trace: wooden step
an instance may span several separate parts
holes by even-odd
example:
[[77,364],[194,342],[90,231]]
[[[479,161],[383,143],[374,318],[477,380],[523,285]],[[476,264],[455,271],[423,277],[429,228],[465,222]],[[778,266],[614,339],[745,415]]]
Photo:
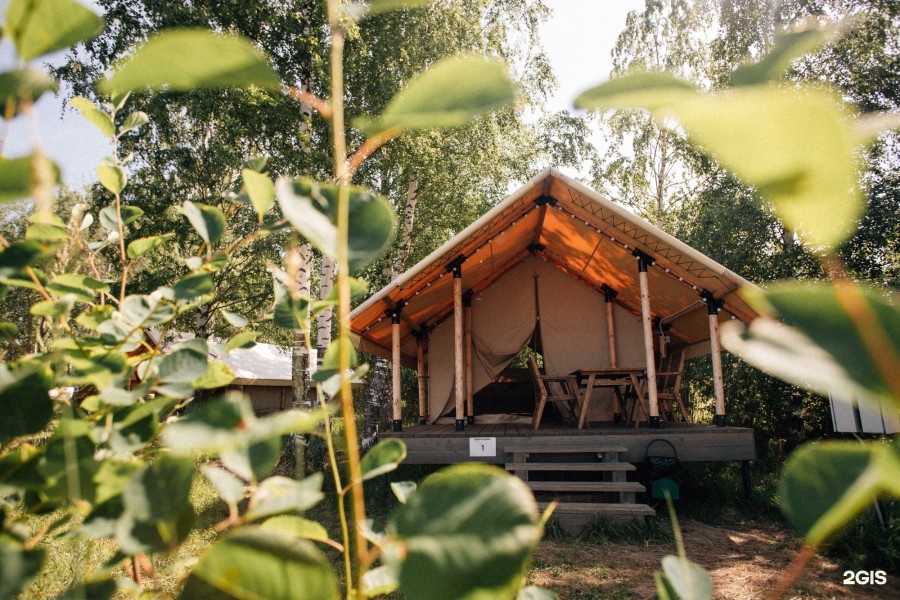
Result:
[[589,463],[506,463],[505,468],[509,471],[526,471],[530,470],[535,471],[633,471],[637,469],[632,463],[608,462],[591,462]]
[[527,481],[526,484],[534,491],[582,492],[618,492],[641,493],[645,491],[645,487],[641,484],[636,482],[585,482],[575,481],[571,482],[549,481]]
[[616,446],[511,446],[505,446],[504,451],[508,454],[518,453],[541,454],[566,453],[603,453],[612,452],[619,453],[628,451],[628,447],[615,445]]
[[[554,510],[554,514],[613,515],[656,516],[656,511],[647,505],[643,504],[609,503],[559,503]],[[546,502],[538,502],[538,506],[541,511],[545,510],[550,503]]]

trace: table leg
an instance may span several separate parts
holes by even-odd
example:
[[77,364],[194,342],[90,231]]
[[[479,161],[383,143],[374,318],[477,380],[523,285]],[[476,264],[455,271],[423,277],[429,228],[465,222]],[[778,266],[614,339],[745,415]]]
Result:
[[[631,373],[630,378],[634,387],[637,398],[636,402],[644,416],[648,418],[649,422],[649,417],[648,406],[647,408],[643,389],[636,375],[632,374]],[[637,427],[639,423],[639,419],[635,419],[635,427]]]
[[[585,419],[587,410],[595,379],[595,375],[589,375],[586,389],[583,398],[577,428],[582,429]],[[577,387],[576,392],[577,394]]]

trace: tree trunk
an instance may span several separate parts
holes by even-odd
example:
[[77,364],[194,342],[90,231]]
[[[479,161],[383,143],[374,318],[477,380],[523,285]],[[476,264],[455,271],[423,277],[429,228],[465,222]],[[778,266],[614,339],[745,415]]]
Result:
[[[309,331],[309,320],[293,332],[292,363],[292,408],[311,407],[310,395],[311,381],[310,358],[306,341]],[[310,267],[312,252],[309,244],[301,244],[290,251],[287,260],[288,275],[296,288],[290,292],[296,295],[310,297]],[[288,439],[285,455],[293,460],[294,477],[305,477],[306,463],[306,439],[303,435],[294,433]]]
[[[333,311],[331,307],[319,313],[317,324],[317,331],[316,344],[318,352],[317,360],[318,366],[321,366],[325,352],[332,340],[332,329]],[[333,286],[334,278],[334,260],[327,256],[323,255],[321,263],[320,298],[324,300]]]
[[[391,416],[388,411],[384,410],[389,404],[391,396],[389,361],[380,357],[376,359],[369,385],[368,395],[365,409],[361,443],[361,447],[364,452],[372,447],[377,441],[377,436],[380,424],[389,422]],[[409,180],[403,214],[398,255],[394,261],[391,276],[392,281],[405,271],[406,266],[411,250],[415,217],[415,208],[420,197],[418,180],[414,177]]]

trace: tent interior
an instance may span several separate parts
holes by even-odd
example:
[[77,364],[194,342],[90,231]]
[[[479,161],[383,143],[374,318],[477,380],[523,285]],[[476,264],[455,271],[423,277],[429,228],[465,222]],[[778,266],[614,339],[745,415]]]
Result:
[[[548,168],[352,312],[351,327],[358,348],[417,369],[425,365],[427,379],[426,421],[432,422],[454,411],[457,361],[454,342],[459,328],[455,314],[460,289],[471,339],[471,389],[476,394],[500,378],[505,368],[528,345],[540,352],[546,373],[569,373],[578,369],[599,369],[612,365],[606,303],[611,302],[617,366],[647,368],[639,264],[645,265],[656,352],[663,338],[668,351],[684,351],[687,358],[710,352],[709,302],[719,307],[718,319],[734,318],[749,324],[757,315],[736,292],[750,283],[709,258],[561,173]],[[612,421],[612,391],[606,388],[590,405],[589,421]],[[400,353],[393,356],[395,339]]]

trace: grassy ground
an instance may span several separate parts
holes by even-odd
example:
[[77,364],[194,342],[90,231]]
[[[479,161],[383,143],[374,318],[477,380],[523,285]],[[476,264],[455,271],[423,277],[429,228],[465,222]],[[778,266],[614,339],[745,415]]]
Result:
[[[786,526],[777,508],[776,476],[775,472],[754,473],[754,489],[749,499],[743,496],[739,471],[735,465],[699,465],[684,468],[677,508],[689,557],[711,572],[718,599],[761,598],[801,547],[801,541]],[[597,520],[577,535],[562,530],[552,520],[534,558],[527,581],[551,589],[564,599],[647,599],[655,597],[654,576],[664,555],[675,553],[672,530],[667,517],[648,519],[644,524]],[[817,559],[791,592],[792,598],[899,598],[900,514],[897,506],[886,506],[887,529],[880,529],[871,516],[851,526],[848,537],[834,545],[826,556]],[[214,526],[228,514],[211,485],[198,476],[193,493],[200,528],[173,554],[151,557],[141,567],[148,584],[163,597],[173,597],[196,559],[215,538]],[[22,599],[55,597],[109,559],[115,550],[111,542],[70,537],[48,546],[49,562]],[[367,483],[368,513],[379,525],[385,522],[394,502],[384,479]],[[887,586],[848,586],[842,584],[844,569],[884,569],[890,577]],[[335,540],[341,536],[332,494],[306,516],[324,523]],[[430,470],[408,465],[393,476],[394,480],[423,478]],[[322,546],[339,575],[343,571],[340,555],[333,549]],[[112,572],[124,579],[129,575],[127,565],[117,561]],[[50,514],[30,524],[33,532],[54,518]]]

